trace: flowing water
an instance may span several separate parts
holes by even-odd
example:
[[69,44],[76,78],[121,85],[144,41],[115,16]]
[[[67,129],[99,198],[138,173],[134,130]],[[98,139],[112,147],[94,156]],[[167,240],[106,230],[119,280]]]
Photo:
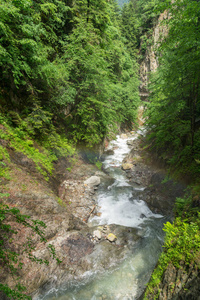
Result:
[[[116,140],[112,142],[109,147],[115,149],[113,155],[108,155],[103,163],[107,173],[114,179],[112,183],[105,183],[99,188],[98,195],[98,206],[101,213],[100,216],[96,216],[90,220],[90,226],[97,225],[105,225],[113,224],[136,228],[141,237],[138,243],[131,248],[127,253],[125,259],[121,261],[116,265],[102,273],[88,272],[85,274],[82,282],[74,282],[65,289],[60,289],[50,293],[42,298],[44,300],[48,299],[71,300],[124,300],[137,299],[143,290],[158,259],[159,254],[162,250],[163,236],[162,228],[163,224],[166,220],[163,216],[152,213],[144,201],[140,200],[145,187],[139,187],[129,182],[121,168],[123,158],[127,155],[130,150],[126,140],[118,136]],[[128,139],[137,139],[137,134]]]

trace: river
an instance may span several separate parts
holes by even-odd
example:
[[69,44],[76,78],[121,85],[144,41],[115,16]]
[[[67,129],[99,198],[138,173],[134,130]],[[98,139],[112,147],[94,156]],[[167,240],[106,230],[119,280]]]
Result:
[[[89,227],[93,226],[114,224],[130,228],[137,229],[137,234],[141,237],[137,243],[130,243],[124,258],[109,268],[105,268],[104,272],[88,272],[84,275],[83,280],[78,282],[74,281],[64,289],[52,290],[40,299],[45,300],[49,299],[53,300],[57,299],[62,300],[136,300],[141,295],[162,250],[162,247],[164,235],[162,229],[163,225],[166,221],[166,217],[153,213],[142,199],[142,194],[146,186],[139,185],[130,182],[127,178],[125,173],[121,168],[122,162],[124,158],[130,151],[130,146],[127,145],[127,138],[117,136],[116,140],[110,143],[109,148],[114,150],[114,154],[107,155],[103,163],[103,167],[107,174],[114,179],[111,181],[105,181],[100,186],[98,192],[97,202],[99,210],[99,214],[89,220]],[[128,141],[136,139],[142,132],[138,132],[129,136]],[[111,257],[114,254],[110,253]]]

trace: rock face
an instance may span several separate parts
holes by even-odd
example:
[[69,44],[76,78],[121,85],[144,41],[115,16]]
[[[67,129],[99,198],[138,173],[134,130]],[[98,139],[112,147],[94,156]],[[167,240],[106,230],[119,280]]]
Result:
[[[175,268],[172,264],[169,264],[165,272],[164,273],[163,278],[157,289],[155,289],[153,293],[148,295],[148,300],[158,299],[159,300],[163,300],[167,299],[174,300],[200,300],[200,252],[199,255],[194,262],[187,266],[181,261],[179,269]],[[155,295],[160,295],[156,297]]]
[[140,95],[142,100],[146,100],[148,96],[148,90],[147,86],[148,86],[150,72],[154,72],[157,69],[158,65],[158,58],[156,54],[156,49],[159,43],[160,38],[161,38],[167,35],[167,27],[160,23],[165,19],[168,18],[168,14],[169,13],[165,12],[160,15],[158,22],[153,31],[152,40],[153,38],[153,45],[149,47],[146,51],[144,60],[140,63]]
[[[115,226],[115,225],[95,227],[88,227],[87,220],[90,215],[96,213],[95,208],[95,191],[100,182],[104,185],[110,183],[111,178],[102,172],[97,171],[96,167],[78,160],[77,164],[69,174],[66,171],[67,162],[57,163],[56,170],[56,178],[52,179],[53,187],[53,192],[50,186],[51,184],[45,182],[40,174],[33,178],[31,172],[36,176],[37,172],[32,161],[30,161],[23,156],[18,157],[13,151],[10,166],[12,170],[12,181],[8,181],[6,185],[0,185],[0,192],[9,192],[10,196],[5,202],[12,207],[19,208],[22,214],[30,215],[32,219],[38,219],[44,222],[47,226],[44,231],[45,237],[47,241],[46,244],[40,242],[39,236],[33,234],[31,230],[14,221],[9,223],[18,231],[18,234],[13,236],[14,241],[11,249],[18,252],[23,263],[23,268],[19,271],[20,283],[27,287],[27,294],[32,295],[32,299],[37,299],[38,296],[53,287],[57,288],[61,286],[65,286],[75,279],[78,281],[82,279],[85,273],[98,271],[103,272],[105,268],[116,265],[124,258],[127,252],[131,250],[140,237],[134,229],[128,229],[122,226]],[[45,259],[49,261],[49,265],[41,264],[30,261],[26,255],[21,253],[22,246],[31,235],[35,248],[32,254],[38,259]],[[12,288],[16,283],[12,276],[0,270],[0,281],[6,283]],[[56,260],[52,259],[48,250],[48,245],[54,245],[57,256],[62,263],[57,264]],[[0,300],[4,296],[0,294]],[[19,163],[16,168],[17,161]]]
[[74,180],[69,179],[62,182],[62,183],[59,187],[59,197],[74,216],[85,222],[88,218],[91,212],[95,205],[95,194],[94,187],[92,186],[86,185],[82,180],[72,179]]
[[159,213],[170,216],[173,216],[173,210],[175,201],[177,197],[183,197],[185,192],[186,186],[183,184],[174,182],[172,179],[168,180],[166,180],[166,176],[164,173],[160,172],[155,172],[157,173],[153,174],[151,178],[149,187],[145,188],[144,199],[148,204],[151,210],[156,213]]
[[166,181],[166,175],[163,171],[159,171],[159,166],[155,167],[152,161],[150,164],[144,163],[145,159],[146,153],[141,151],[143,150],[140,147],[140,142],[137,138],[136,140],[132,140],[131,150],[127,157],[125,157],[123,161],[122,168],[126,173],[126,175],[130,182],[144,188],[144,190],[141,196],[139,194],[139,199],[143,200],[147,203],[149,207],[154,213],[158,213],[166,216],[173,217],[173,210],[176,197],[183,197],[186,187],[184,184],[174,182],[172,179]]

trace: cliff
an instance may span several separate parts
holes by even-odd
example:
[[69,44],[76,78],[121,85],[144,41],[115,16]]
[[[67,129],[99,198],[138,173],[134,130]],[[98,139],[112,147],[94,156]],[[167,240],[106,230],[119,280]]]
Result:
[[155,71],[158,67],[159,63],[159,58],[157,54],[157,50],[159,45],[160,40],[165,36],[167,35],[167,28],[163,23],[162,25],[162,21],[170,17],[166,11],[160,15],[157,22],[156,26],[153,28],[153,32],[151,38],[151,45],[148,45],[146,51],[140,64],[139,72],[140,78],[140,96],[143,101],[147,100],[149,95],[148,86],[150,75],[150,73]]
[[[155,299],[164,300],[174,300],[199,299],[200,291],[200,284],[199,280],[200,276],[199,249],[200,246],[198,238],[199,230],[199,225],[198,216],[195,217],[195,211],[199,206],[200,201],[198,195],[190,195],[190,201],[187,205],[179,214],[179,218],[176,218],[172,226],[179,234],[171,233],[175,235],[171,240],[166,240],[163,253],[153,273],[147,288],[146,294],[139,299],[153,300]],[[166,11],[159,17],[157,24],[153,29],[151,41],[151,45],[148,46],[140,65],[140,95],[142,100],[147,101],[149,93],[148,88],[151,73],[156,71],[159,66],[159,54],[160,56],[158,49],[160,41],[167,35],[168,31],[167,27],[162,22],[162,21],[171,17]],[[193,225],[197,231],[197,235],[190,236],[186,229],[181,236],[179,229],[184,226],[191,229]],[[158,182],[157,177],[154,183],[155,187]],[[189,243],[191,246],[193,242],[195,246],[189,247]],[[177,260],[175,263],[175,255],[177,255]],[[176,245],[181,245],[181,248],[180,248]],[[168,237],[170,232],[168,230]],[[189,258],[187,260],[187,254]]]

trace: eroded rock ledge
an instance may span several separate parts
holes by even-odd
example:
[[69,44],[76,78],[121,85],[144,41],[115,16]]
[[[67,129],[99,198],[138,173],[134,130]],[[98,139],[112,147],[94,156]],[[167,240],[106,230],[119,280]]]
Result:
[[[19,253],[24,264],[23,268],[19,271],[20,283],[27,287],[27,292],[33,299],[37,299],[39,295],[44,293],[52,288],[65,287],[74,280],[78,281],[83,279],[85,274],[89,271],[94,272],[102,272],[106,269],[117,264],[120,260],[124,259],[130,249],[142,236],[135,230],[121,226],[110,226],[106,228],[88,227],[87,222],[88,218],[93,214],[97,213],[96,208],[96,190],[101,181],[110,179],[107,175],[100,171],[93,165],[87,164],[79,158],[71,172],[66,171],[67,162],[61,159],[61,162],[57,162],[54,177],[50,179],[50,183],[46,183],[36,171],[31,160],[18,154],[12,153],[12,161],[10,164],[12,180],[9,181],[0,186],[2,192],[8,192],[10,195],[7,201],[8,205],[19,208],[22,214],[30,215],[34,219],[42,220],[46,224],[45,235],[47,241],[46,245],[42,244],[38,236],[32,236],[35,247],[33,254],[39,259],[46,259],[50,262],[48,266],[44,264],[40,265],[30,261],[26,256],[21,253],[22,246],[32,232],[28,229],[14,222],[10,224],[18,230],[18,234],[13,237],[14,239],[12,250]],[[15,282],[10,274],[0,272],[0,281],[6,283],[11,287],[15,287]],[[58,265],[49,255],[47,248],[45,248],[50,244],[54,245],[57,256],[62,262]],[[101,237],[95,236],[94,231],[101,231]]]

